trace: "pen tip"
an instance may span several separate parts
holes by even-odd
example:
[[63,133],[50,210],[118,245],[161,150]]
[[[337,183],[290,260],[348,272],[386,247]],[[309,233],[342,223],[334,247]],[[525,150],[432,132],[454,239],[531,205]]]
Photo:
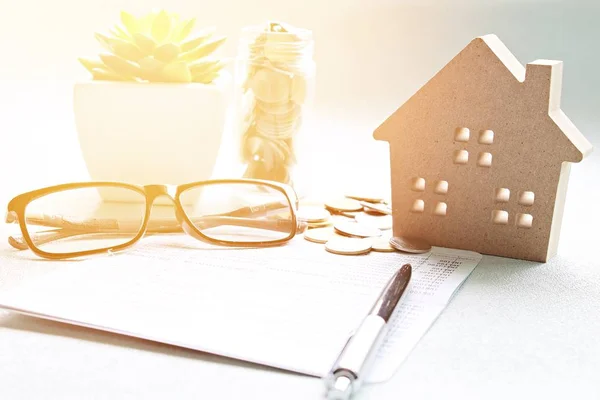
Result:
[[327,394],[327,400],[347,400],[350,398],[352,390],[352,381],[348,377],[344,376],[338,376],[333,383],[332,387],[330,389]]

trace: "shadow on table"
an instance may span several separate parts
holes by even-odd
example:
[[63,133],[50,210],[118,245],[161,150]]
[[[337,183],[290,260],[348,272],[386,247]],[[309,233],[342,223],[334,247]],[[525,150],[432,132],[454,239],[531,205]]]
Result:
[[0,316],[0,328],[31,332],[69,338],[107,345],[116,346],[160,354],[210,362],[237,367],[253,368],[257,370],[277,372],[292,375],[302,375],[285,370],[208,353],[144,339],[137,338],[89,328],[22,315],[12,313],[4,317]]

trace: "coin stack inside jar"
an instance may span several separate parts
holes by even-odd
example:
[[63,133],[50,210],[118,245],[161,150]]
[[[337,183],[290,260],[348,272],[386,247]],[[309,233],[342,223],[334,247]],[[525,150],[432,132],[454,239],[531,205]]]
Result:
[[297,161],[297,141],[305,114],[307,98],[311,88],[314,72],[312,32],[282,23],[270,22],[264,26],[246,28],[243,32],[237,73],[242,89],[240,115],[242,122],[240,126],[242,160],[246,166],[244,177],[271,180],[292,184],[292,169]]

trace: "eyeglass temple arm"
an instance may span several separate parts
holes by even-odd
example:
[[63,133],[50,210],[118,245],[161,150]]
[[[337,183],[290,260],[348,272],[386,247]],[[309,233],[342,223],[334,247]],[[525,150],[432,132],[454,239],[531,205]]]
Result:
[[[27,222],[34,225],[77,230],[96,230],[100,228],[105,229],[123,229],[126,223],[130,224],[130,228],[137,231],[139,222],[121,221],[117,219],[95,219],[97,218],[83,219],[69,218],[59,215],[51,215],[40,213],[31,215],[26,218]],[[236,217],[258,215],[281,208],[281,202],[272,202],[252,207],[248,206],[237,209],[227,213],[207,215],[197,218],[218,217]],[[149,229],[154,225],[162,226],[166,224],[167,226],[175,224],[178,228],[175,232],[180,231],[180,224],[176,221],[168,220],[149,221]],[[11,223],[19,221],[17,216],[13,211],[6,214],[6,223]],[[191,218],[192,222],[196,222],[196,218]]]
[[[115,234],[128,235],[137,234],[139,224],[130,222],[121,229],[122,223],[117,220],[97,219],[75,223],[71,221],[67,222],[67,227],[52,226],[50,221],[65,223],[65,218],[58,218],[30,217],[26,220],[37,225],[59,228],[58,229],[30,234],[30,239],[37,245],[45,244],[54,241],[70,237],[95,233],[110,233],[114,238]],[[192,222],[203,229],[225,225],[231,225],[285,232],[291,232],[291,220],[285,219],[278,219],[262,220],[250,218],[233,217],[217,215],[194,218]],[[182,227],[177,221],[167,220],[151,221],[147,233],[176,233],[182,231]],[[21,251],[30,248],[22,236],[10,236],[8,241],[11,246]],[[122,229],[128,226],[135,229]]]

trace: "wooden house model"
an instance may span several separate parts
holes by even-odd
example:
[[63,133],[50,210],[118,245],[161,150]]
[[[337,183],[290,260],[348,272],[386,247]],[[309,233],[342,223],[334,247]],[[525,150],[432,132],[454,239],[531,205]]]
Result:
[[390,142],[394,235],[422,238],[437,246],[471,250],[487,254],[544,262],[556,254],[571,163],[580,162],[593,148],[560,108],[562,65],[560,61],[539,60],[523,66],[494,34],[475,39],[379,127],[375,131],[374,138]]

